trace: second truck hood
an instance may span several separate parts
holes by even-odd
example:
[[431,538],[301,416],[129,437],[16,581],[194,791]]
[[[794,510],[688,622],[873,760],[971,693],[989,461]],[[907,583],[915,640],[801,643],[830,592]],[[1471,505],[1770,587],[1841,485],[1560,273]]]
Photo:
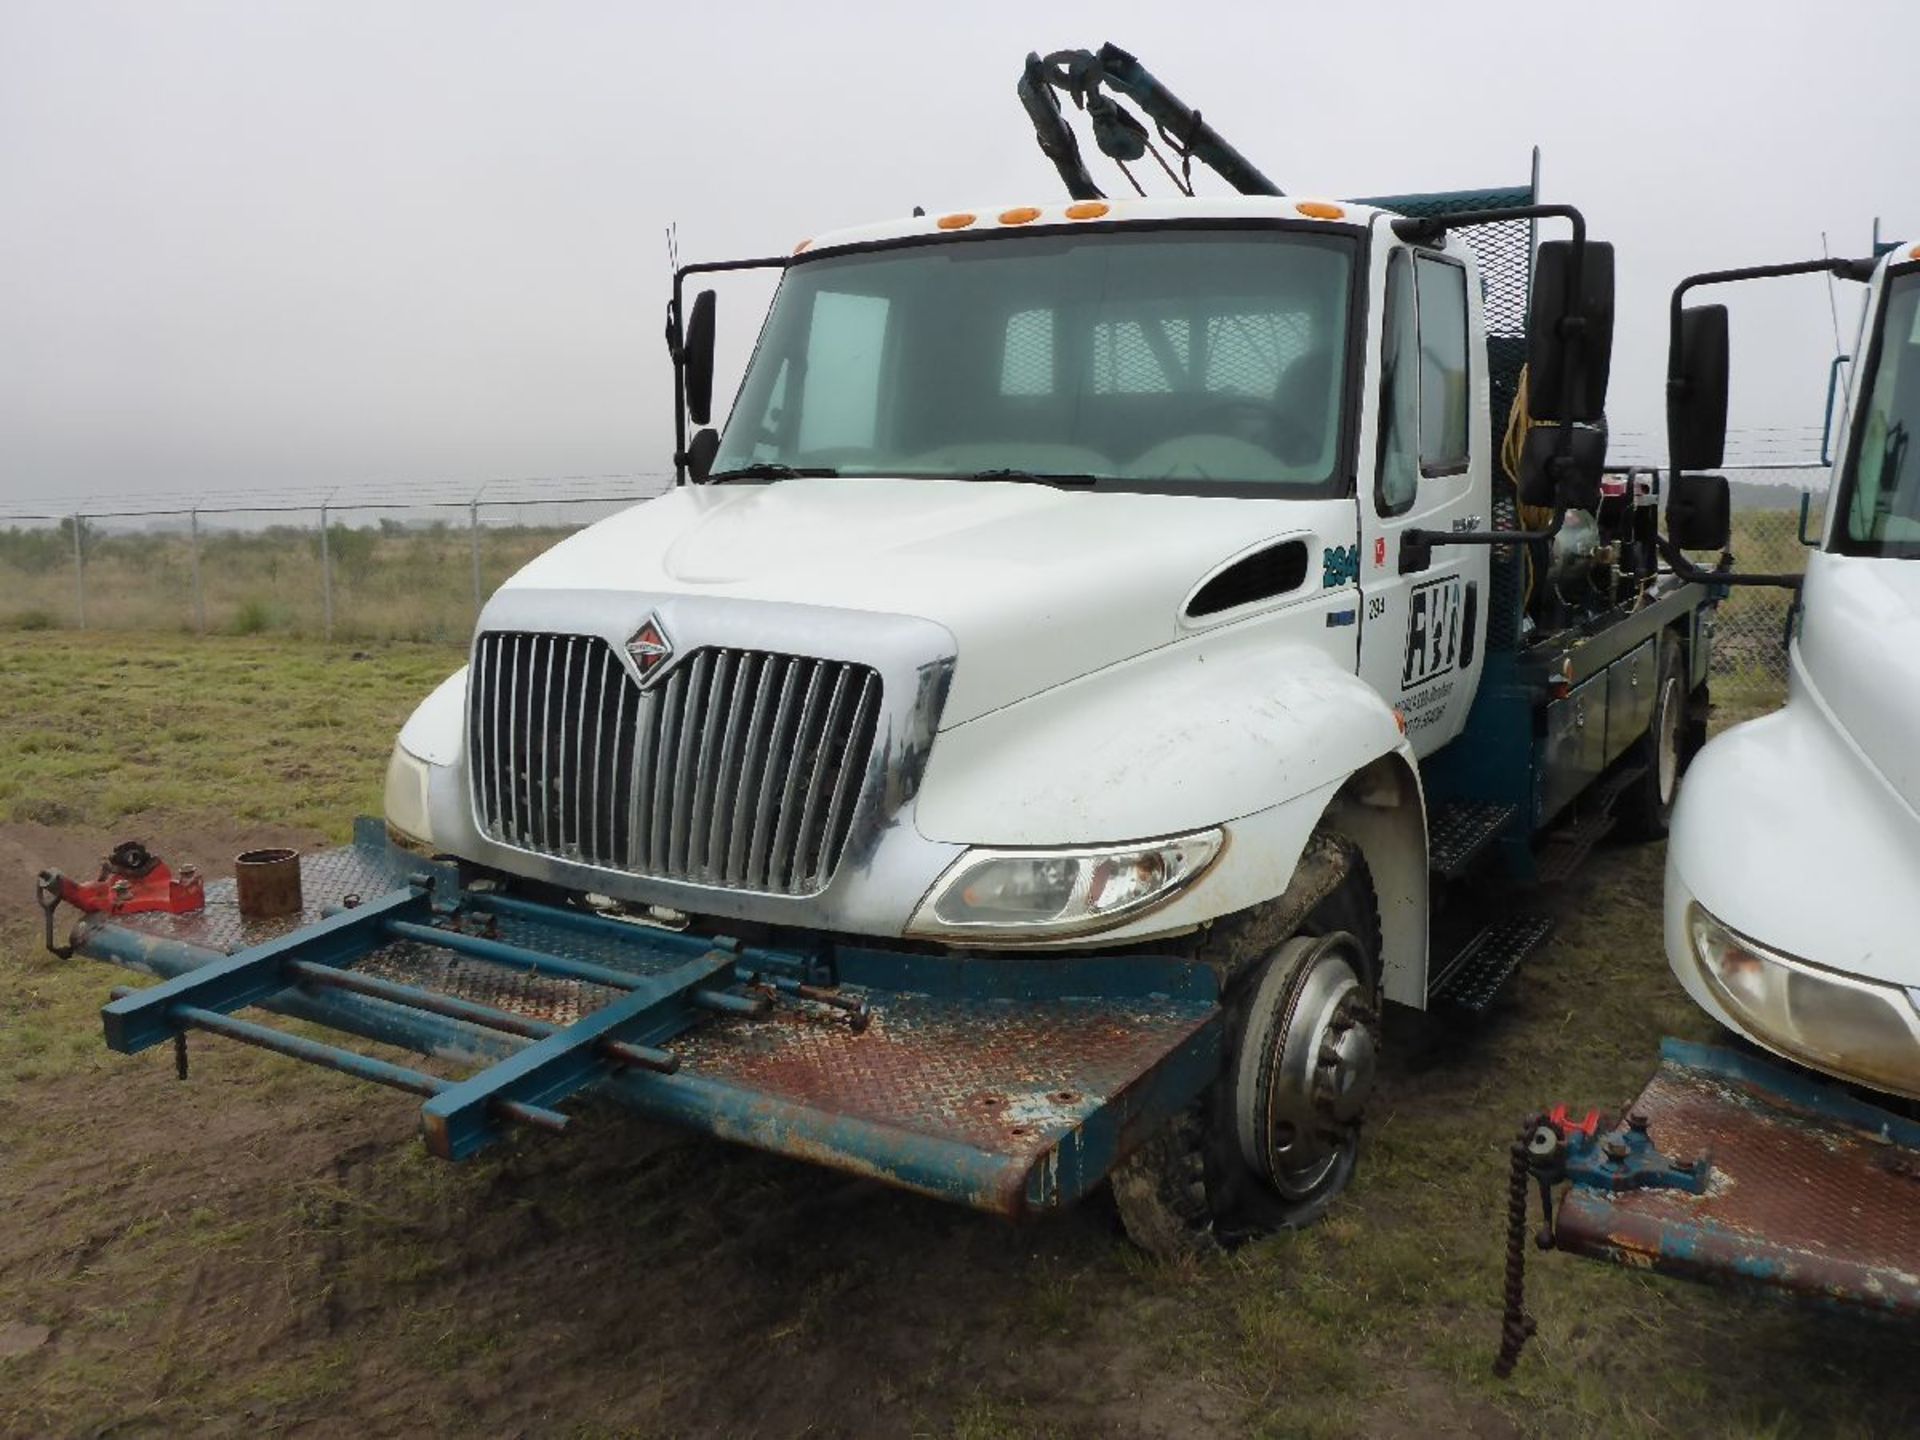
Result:
[[1193,588],[1224,562],[1273,538],[1304,536],[1310,561],[1303,592],[1319,587],[1323,545],[1353,543],[1352,501],[1251,499],[1073,491],[1032,483],[881,479],[796,479],[769,484],[682,486],[569,537],[522,569],[502,589],[612,590],[781,602],[921,617],[946,626],[958,643],[958,658],[942,724],[950,727],[1047,688],[1169,643],[1183,633],[1179,611]]
[[1920,559],[1862,559],[1815,551],[1809,558],[1799,652],[1806,673],[1833,717],[1886,782],[1912,808],[1920,812],[1920,746],[1915,739],[1915,716],[1920,714]]

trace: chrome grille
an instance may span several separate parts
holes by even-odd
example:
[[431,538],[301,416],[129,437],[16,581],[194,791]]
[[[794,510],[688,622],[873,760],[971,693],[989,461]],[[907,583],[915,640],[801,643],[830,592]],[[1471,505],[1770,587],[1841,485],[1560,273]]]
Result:
[[475,813],[485,833],[497,841],[541,854],[665,879],[792,895],[815,893],[829,883],[845,849],[879,726],[881,678],[868,666],[745,649],[705,648],[686,656],[646,694],[613,648],[599,637],[489,632],[476,641],[469,695],[470,765]]

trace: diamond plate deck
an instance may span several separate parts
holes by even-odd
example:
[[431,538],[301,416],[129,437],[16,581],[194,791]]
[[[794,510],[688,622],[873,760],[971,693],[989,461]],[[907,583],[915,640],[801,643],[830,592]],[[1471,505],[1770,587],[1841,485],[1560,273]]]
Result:
[[204,909],[180,915],[157,912],[111,916],[113,925],[222,954],[230,954],[321,920],[328,910],[341,906],[350,896],[371,897],[397,888],[405,882],[406,868],[396,863],[391,854],[371,846],[351,845],[300,855],[303,910],[298,916],[253,920],[239,913],[235,883],[231,878],[206,883]]
[[874,1008],[867,1031],[856,1035],[841,1017],[783,1007],[764,1020],[708,1025],[678,1044],[684,1071],[878,1124],[1013,1156],[1037,1158],[1208,1022],[1209,1011],[1174,1005],[1148,1007],[1093,1000],[1021,1004],[967,1002],[898,992],[860,991]]
[[[1850,1306],[1920,1316],[1920,1149],[1898,1128],[1915,1124],[1869,1108],[1839,1090],[1767,1062],[1732,1054],[1726,1072],[1682,1062],[1730,1053],[1669,1043],[1667,1057],[1633,1107],[1648,1116],[1650,1136],[1663,1152],[1683,1159],[1707,1154],[1713,1171],[1706,1195],[1694,1196],[1673,1190],[1639,1190],[1611,1196],[1575,1186],[1561,1208],[1556,1227],[1557,1247],[1596,1258],[1695,1278],[1741,1282]],[[1847,1119],[1832,1113],[1838,1105],[1860,1112]]]

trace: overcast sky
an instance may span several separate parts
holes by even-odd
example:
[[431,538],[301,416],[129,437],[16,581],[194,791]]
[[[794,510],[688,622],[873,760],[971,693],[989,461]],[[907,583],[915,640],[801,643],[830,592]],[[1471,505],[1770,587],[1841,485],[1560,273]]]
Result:
[[[1025,52],[1114,41],[1132,50],[1290,192],[1347,195],[1524,182],[1533,144],[1543,147],[1546,198],[1575,202],[1618,248],[1620,323],[1611,405],[1617,431],[1658,428],[1666,291],[1690,269],[1817,256],[1825,230],[1836,252],[1863,252],[1876,214],[1894,237],[1920,231],[1920,137],[1913,102],[1920,4],[1898,0],[1812,5],[1771,0],[1624,0],[1574,5],[1373,0],[1365,4],[1034,3],[898,4],[185,3],[0,0],[0,504],[28,497],[452,480],[665,469],[671,461],[669,381],[660,335],[671,221],[686,259],[786,252],[800,237],[909,210],[1060,198],[1012,92]],[[1817,427],[1834,333],[1826,286],[1817,279],[1754,289],[1734,299],[1735,427]],[[737,367],[765,301],[743,284],[722,295],[723,346]],[[1858,290],[1841,290],[1850,339]]]

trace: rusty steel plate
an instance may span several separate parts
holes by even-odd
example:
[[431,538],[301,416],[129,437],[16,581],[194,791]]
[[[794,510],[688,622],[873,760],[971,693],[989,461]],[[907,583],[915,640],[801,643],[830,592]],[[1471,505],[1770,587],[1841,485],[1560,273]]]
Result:
[[1731,1280],[1852,1306],[1920,1316],[1920,1159],[1907,1122],[1798,1073],[1734,1052],[1668,1042],[1666,1059],[1632,1108],[1648,1116],[1651,1140],[1669,1157],[1708,1157],[1712,1172],[1705,1195],[1650,1189],[1611,1195],[1575,1185],[1561,1208],[1555,1231],[1556,1247],[1610,1261],[1702,1279]]
[[675,1042],[685,1072],[789,1100],[807,1107],[1012,1157],[1037,1158],[1209,1023],[1212,1008],[1080,1000],[1015,1005],[848,988],[846,994],[867,997],[873,1013],[866,1031],[856,1034],[843,1015],[806,1006],[779,1006],[765,1019],[707,1025]]

